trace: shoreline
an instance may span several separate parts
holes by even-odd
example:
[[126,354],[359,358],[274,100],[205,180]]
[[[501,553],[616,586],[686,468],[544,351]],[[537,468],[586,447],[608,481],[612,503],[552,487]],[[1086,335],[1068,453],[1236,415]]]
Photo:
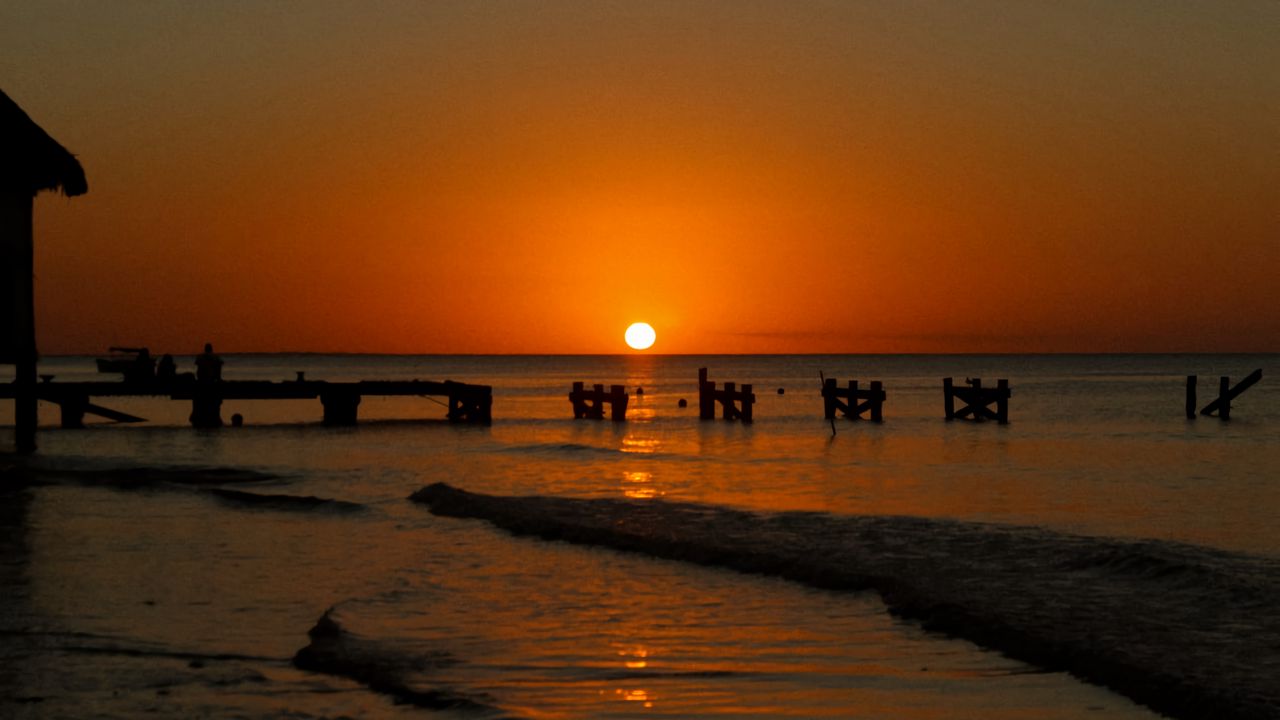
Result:
[[1280,589],[1280,561],[1168,542],[1085,538],[1031,528],[904,517],[856,517],[807,512],[763,514],[695,504],[531,496],[515,497],[477,494],[436,482],[410,496],[439,516],[482,519],[513,534],[592,545],[752,573],[778,576],[828,590],[876,590],[893,614],[918,622],[926,629],[965,639],[1049,670],[1063,670],[1175,718],[1280,718],[1280,620],[1273,611]]

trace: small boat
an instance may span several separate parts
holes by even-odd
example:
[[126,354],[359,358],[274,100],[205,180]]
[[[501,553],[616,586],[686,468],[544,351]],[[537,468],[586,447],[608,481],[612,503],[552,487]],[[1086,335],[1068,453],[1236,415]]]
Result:
[[99,373],[119,373],[129,378],[154,376],[155,360],[150,354],[147,348],[109,347],[112,355],[106,358],[96,358],[97,369]]
[[135,363],[135,358],[96,358],[97,368],[99,373],[124,373],[130,371],[133,367]]

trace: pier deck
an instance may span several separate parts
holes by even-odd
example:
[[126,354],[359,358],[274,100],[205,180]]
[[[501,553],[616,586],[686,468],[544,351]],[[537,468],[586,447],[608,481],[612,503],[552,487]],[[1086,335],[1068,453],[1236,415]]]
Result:
[[[219,410],[223,400],[293,400],[320,399],[324,409],[324,423],[332,425],[351,425],[356,423],[358,405],[364,396],[440,396],[448,398],[447,420],[466,422],[489,422],[491,418],[492,386],[468,384],[450,381],[390,380],[339,382],[308,380],[267,381],[245,380],[201,382],[189,377],[169,381],[159,380],[136,382],[108,381],[63,382],[46,380],[35,385],[37,398],[61,406],[63,427],[82,427],[85,413],[126,422],[143,419],[91,404],[90,398],[115,397],[167,397],[173,400],[188,400],[193,403],[192,424],[199,426],[221,426]],[[0,398],[14,398],[17,393],[14,383],[0,384]]]

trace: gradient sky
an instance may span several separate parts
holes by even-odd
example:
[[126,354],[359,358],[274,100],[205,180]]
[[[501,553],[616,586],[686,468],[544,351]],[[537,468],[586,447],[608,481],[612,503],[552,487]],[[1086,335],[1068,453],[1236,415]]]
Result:
[[159,352],[194,353],[208,340],[221,351],[621,353],[626,324],[646,320],[659,331],[653,352],[913,352],[1278,351],[1280,332],[1280,2],[959,2],[113,2],[0,3],[0,87],[84,163],[91,191],[82,198],[41,195],[35,216],[39,343],[44,353],[98,353],[111,344],[144,344]]

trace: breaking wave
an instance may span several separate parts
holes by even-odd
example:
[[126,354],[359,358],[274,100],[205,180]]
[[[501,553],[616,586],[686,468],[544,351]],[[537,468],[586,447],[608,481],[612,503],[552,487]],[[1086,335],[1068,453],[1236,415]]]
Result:
[[329,608],[309,632],[310,643],[295,654],[292,664],[303,670],[348,678],[364,685],[373,691],[389,696],[397,702],[436,711],[465,711],[477,717],[496,718],[506,716],[487,698],[463,693],[447,688],[421,687],[433,669],[442,668],[458,663],[455,658],[444,652],[408,652],[385,643],[363,638],[346,630],[336,618],[334,608]]
[[291,511],[323,511],[343,513],[362,512],[366,507],[358,503],[313,496],[304,496],[281,494],[262,494],[222,488],[211,488],[206,491],[224,502],[237,506],[268,510]]
[[484,519],[515,534],[610,547],[655,556],[784,577],[823,588],[878,591],[893,613],[919,621],[924,627],[973,641],[1050,670],[1064,670],[1117,691],[1162,712],[1181,718],[1280,718],[1280,561],[1170,542],[1076,536],[1035,528],[909,517],[841,516],[815,512],[762,513],[675,502],[481,495],[437,482],[411,495],[436,515]]

